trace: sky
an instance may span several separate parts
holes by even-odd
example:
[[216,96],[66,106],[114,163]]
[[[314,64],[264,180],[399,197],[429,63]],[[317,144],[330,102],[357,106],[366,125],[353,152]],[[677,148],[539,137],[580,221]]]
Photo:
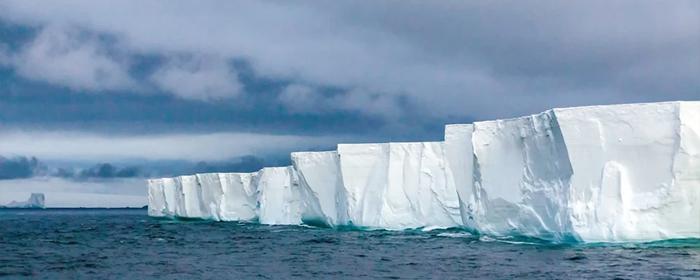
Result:
[[207,170],[248,171],[263,165],[288,165],[288,152],[299,150],[330,150],[336,143],[441,140],[444,124],[523,116],[555,107],[678,100],[700,100],[700,1],[226,1],[0,1],[0,180],[40,177],[53,177],[82,182],[86,180],[175,175]]

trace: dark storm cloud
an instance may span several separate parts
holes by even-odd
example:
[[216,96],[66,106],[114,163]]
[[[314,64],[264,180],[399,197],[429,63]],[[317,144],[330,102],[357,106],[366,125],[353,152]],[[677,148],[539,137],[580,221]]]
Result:
[[696,1],[438,1],[388,1],[278,2],[174,3],[153,1],[148,4],[127,1],[113,2],[78,1],[58,4],[28,1],[6,1],[1,4],[0,18],[9,23],[9,29],[25,28],[27,32],[7,31],[1,34],[33,34],[8,36],[4,52],[5,78],[1,118],[13,123],[59,123],[85,127],[123,127],[127,130],[165,128],[283,131],[295,133],[341,133],[376,135],[376,139],[437,139],[443,123],[515,116],[540,111],[551,107],[700,98],[700,2]]
[[167,177],[200,173],[223,172],[255,172],[264,167],[277,166],[285,166],[292,165],[289,156],[278,156],[274,155],[265,157],[248,155],[227,160],[209,161],[194,161],[174,160],[146,161],[131,162],[127,161],[110,163],[93,163],[65,160],[61,162],[52,161],[45,163],[35,157],[17,156],[11,158],[0,156],[0,180],[21,179],[36,177],[55,177],[77,181],[95,181],[132,178]]
[[33,157],[28,157],[20,156],[7,158],[7,157],[0,156],[0,180],[14,179],[29,178],[34,176],[41,175],[46,173],[46,166],[41,163],[37,158]]
[[273,100],[280,90],[258,87],[253,82],[245,86],[257,89],[257,94],[237,99],[227,99],[214,102],[187,100],[163,94],[153,94],[147,95],[124,92],[99,95],[72,91],[12,78],[12,74],[5,71],[0,71],[0,79],[7,87],[0,92],[0,121],[6,126],[48,128],[52,127],[115,133],[134,133],[240,131],[286,134],[290,133],[299,134],[365,133],[372,128],[384,123],[382,119],[353,112],[327,112],[321,115],[316,114],[312,115],[289,112]]

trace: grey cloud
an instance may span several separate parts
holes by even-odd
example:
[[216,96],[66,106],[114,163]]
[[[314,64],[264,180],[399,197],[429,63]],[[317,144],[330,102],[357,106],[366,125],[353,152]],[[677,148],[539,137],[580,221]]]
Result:
[[109,163],[99,163],[87,168],[61,167],[54,168],[46,175],[49,177],[55,177],[77,181],[96,180],[124,179],[125,178],[143,178],[149,175],[143,171],[141,167],[135,166],[119,166]]
[[12,179],[29,178],[34,176],[41,175],[46,173],[46,166],[41,163],[37,158],[33,157],[28,157],[20,156],[9,158],[4,157],[0,155],[0,180]]
[[398,101],[400,96],[386,95],[382,95],[358,89],[331,93],[309,86],[297,84],[290,84],[281,91],[278,97],[278,101],[282,103],[290,112],[294,113],[316,115],[321,115],[335,111],[358,112],[364,115],[371,116],[376,116],[391,120],[399,120],[403,112],[401,106]]
[[47,26],[40,31],[32,41],[27,43],[18,53],[11,54],[7,59],[19,75],[28,79],[44,81],[55,85],[64,86],[77,90],[99,91],[110,90],[131,89],[135,87],[135,83],[128,73],[128,63],[117,59],[112,55],[108,55],[98,40],[93,36],[70,27],[60,26]]
[[11,158],[0,157],[0,180],[37,178],[60,178],[73,181],[94,181],[137,178],[160,177],[167,177],[200,173],[221,172],[255,172],[264,167],[277,166],[286,166],[291,164],[289,154],[280,154],[263,157],[248,155],[223,160],[207,161],[163,160],[158,161],[146,160],[135,160],[115,162],[90,163],[78,161],[65,160],[61,162],[43,162],[35,157],[18,156]]
[[8,47],[4,44],[0,43],[0,66],[4,66],[9,65],[11,61],[10,59],[10,55],[8,49]]
[[136,166],[118,167],[108,163],[102,163],[94,166],[90,168],[83,170],[78,174],[78,178],[84,179],[85,178],[98,178],[102,179],[123,178],[141,177],[143,175],[140,169]]
[[[265,2],[189,3],[151,2],[147,4],[124,1],[106,4],[87,1],[55,4],[29,1],[3,1],[2,17],[15,22],[41,25],[59,23],[75,24],[99,32],[115,34],[129,51],[136,53],[182,53],[247,60],[258,75],[304,84],[339,88],[358,95],[338,100],[337,110],[357,110],[372,114],[383,113],[396,123],[412,118],[444,118],[448,116],[471,116],[479,119],[519,115],[555,106],[567,106],[617,102],[632,102],[698,98],[700,70],[697,66],[700,52],[700,5],[697,1],[649,2],[628,1],[538,2],[487,1],[479,2],[451,1],[430,2],[356,1],[310,2]],[[405,98],[416,107],[411,111],[395,107],[397,99]],[[286,102],[291,110],[300,110],[298,103]]]
[[31,154],[46,160],[72,159],[82,161],[111,161],[129,159],[154,160],[218,161],[253,154],[263,156],[273,154],[286,154],[293,151],[300,150],[321,146],[331,146],[336,143],[348,141],[359,141],[360,137],[279,135],[248,133],[161,134],[145,135],[104,135],[91,133],[64,131],[13,131],[0,133],[0,154]]
[[186,58],[173,58],[160,68],[150,77],[151,81],[164,91],[169,92],[186,99],[193,99],[214,100],[236,96],[241,93],[242,87],[238,79],[237,74],[229,64],[226,59],[206,57],[190,57]]
[[119,167],[109,163],[100,163],[87,168],[82,168],[52,167],[41,161],[37,157],[18,156],[10,158],[0,156],[0,180],[17,179],[22,179],[36,177],[58,177],[76,180],[105,179],[144,177],[145,175],[139,167],[133,166]]
[[312,87],[296,84],[291,84],[283,89],[277,99],[292,113],[300,113],[317,114],[322,113],[327,110],[322,101],[323,96],[316,92]]
[[189,170],[182,173],[187,174],[201,173],[218,172],[254,172],[259,170],[264,167],[277,166],[285,166],[291,164],[288,156],[284,157],[286,159],[268,160],[263,158],[250,155],[247,155],[235,160],[219,162],[209,162],[203,161],[199,162]]

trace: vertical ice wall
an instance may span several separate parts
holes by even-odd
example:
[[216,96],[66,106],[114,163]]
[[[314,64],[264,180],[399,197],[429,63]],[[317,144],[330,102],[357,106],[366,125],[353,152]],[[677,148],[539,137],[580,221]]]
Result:
[[479,230],[485,233],[496,235],[520,234],[558,240],[572,234],[568,211],[569,188],[572,171],[565,144],[556,119],[552,110],[541,114],[514,119],[474,123],[473,143],[474,157],[478,168],[474,182],[475,190],[479,198],[476,204],[476,216]]
[[166,216],[166,212],[167,206],[165,200],[163,181],[165,179],[147,179],[148,191],[148,216],[161,217]]
[[382,211],[382,215],[389,225],[393,228],[437,227],[441,228],[455,227],[461,224],[459,208],[459,201],[455,187],[448,175],[444,158],[444,146],[442,142],[415,142],[411,143],[389,143],[389,164],[387,178],[388,183],[385,195],[385,203]]
[[261,169],[256,177],[258,209],[259,209],[259,222],[263,224],[301,224],[304,207],[296,173],[292,166],[286,167],[271,167]]
[[190,175],[186,176],[181,176],[177,177],[178,184],[181,186],[184,210],[184,215],[180,215],[181,217],[194,218],[209,218],[209,214],[206,208],[202,204],[202,196],[201,185],[200,185],[196,175]]
[[306,219],[317,219],[322,223],[331,226],[347,224],[348,220],[347,198],[346,197],[340,170],[339,157],[337,151],[327,151],[325,152],[296,152],[291,154],[293,165],[298,175],[299,184],[305,206],[305,213]]
[[650,240],[696,236],[700,233],[700,211],[697,205],[700,197],[697,183],[698,170],[697,137],[698,125],[698,103],[669,102],[665,103],[637,104],[555,109],[567,146],[573,169],[571,200],[573,227],[584,241],[597,241]]
[[476,217],[475,211],[477,198],[474,189],[473,179],[474,177],[474,155],[472,142],[473,124],[453,124],[445,126],[445,159],[449,173],[448,179],[451,179],[458,195],[460,206],[460,214],[463,226],[472,230],[477,230]]
[[665,208],[656,218],[662,221],[669,230],[665,232],[666,237],[679,238],[700,238],[700,102],[679,102],[680,141],[678,143],[673,165],[674,184],[671,190],[674,200],[667,201]]
[[363,144],[344,144],[338,145],[342,178],[348,202],[349,221],[354,225],[392,229],[399,229],[425,227],[455,227],[461,224],[459,201],[455,187],[449,175],[444,158],[444,146],[442,142],[416,142],[410,143]]
[[219,221],[221,220],[221,205],[223,194],[222,184],[219,175],[216,173],[205,173],[203,174],[197,174],[196,177],[200,187],[200,195],[202,211],[202,218],[208,218]]
[[339,144],[337,148],[340,160],[340,164],[341,176],[343,180],[347,202],[349,222],[357,226],[380,227],[384,224],[381,213],[383,198],[387,183],[388,157],[389,145],[385,143],[383,144]]
[[181,191],[181,187],[174,178],[162,178],[161,182],[163,185],[163,192],[165,199],[165,203],[164,212],[165,216],[169,216],[173,217],[178,216],[184,214]]
[[218,173],[219,178],[222,188],[220,219],[224,221],[249,221],[257,218],[257,188],[253,181],[257,173]]
[[166,217],[197,218],[229,221],[250,220],[257,218],[256,208],[257,198],[252,180],[253,174],[249,173],[207,173],[188,176],[183,176],[172,178],[152,179],[148,180],[149,216]]

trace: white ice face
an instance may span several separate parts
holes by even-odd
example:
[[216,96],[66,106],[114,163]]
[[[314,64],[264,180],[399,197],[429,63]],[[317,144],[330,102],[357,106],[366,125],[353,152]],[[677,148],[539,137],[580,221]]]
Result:
[[296,173],[292,167],[276,167],[264,168],[258,172],[256,179],[259,216],[259,223],[273,225],[277,224],[288,225],[294,225],[301,224],[305,204],[302,198],[300,189]]
[[219,216],[222,221],[249,221],[257,218],[257,190],[253,180],[255,173],[218,173],[222,189],[222,195],[220,205],[220,212]]
[[294,169],[298,175],[299,183],[302,199],[305,203],[303,219],[309,221],[317,221],[331,226],[340,225],[344,225],[348,223],[348,209],[346,195],[340,170],[339,154],[335,151],[328,151],[326,152],[297,152],[291,154]]
[[175,178],[164,178],[160,179],[163,186],[163,194],[165,198],[165,204],[163,212],[166,216],[180,216],[185,213],[182,209],[181,196],[181,189],[176,182]]
[[373,144],[339,144],[337,151],[292,153],[293,166],[261,169],[258,173],[222,173],[149,180],[149,215],[200,218],[229,221],[258,219],[263,224],[294,224],[320,222],[331,226],[344,225],[391,229],[461,227],[491,235],[523,235],[558,241],[570,238],[588,242],[605,241],[646,241],[670,238],[700,237],[700,102],[669,102],[556,109],[526,117],[446,126],[444,142],[387,143]]
[[222,184],[218,173],[206,173],[204,174],[197,174],[196,178],[200,188],[200,205],[203,211],[203,216],[217,221],[222,221],[221,215],[222,211],[221,209],[223,194]]
[[379,227],[383,225],[381,214],[383,203],[382,197],[387,185],[388,156],[389,144],[338,144],[338,152],[340,159],[340,169],[347,200],[348,217],[351,223],[357,226]]
[[445,149],[445,162],[447,166],[447,178],[452,180],[451,184],[454,185],[459,200],[461,221],[463,226],[472,229],[476,229],[476,195],[474,187],[474,155],[472,141],[472,136],[474,128],[472,124],[454,124],[445,126]]
[[574,173],[572,177],[570,206],[572,210],[571,218],[576,233],[585,241],[643,241],[673,238],[700,237],[700,163],[700,142],[698,136],[700,129],[700,102],[670,102],[666,103],[638,104],[562,109],[554,109],[564,137]]
[[444,154],[444,144],[440,142],[416,142],[412,143],[364,144],[342,144],[337,147],[340,159],[341,172],[348,201],[349,219],[352,224],[359,226],[395,229],[417,228],[422,227],[440,228],[455,227],[461,225],[459,201],[456,189],[447,169]]
[[474,206],[478,231],[495,235],[521,234],[531,236],[543,236],[554,239],[563,239],[562,235],[571,233],[571,227],[568,218],[568,206],[569,184],[572,171],[567,154],[565,144],[553,112],[549,111],[540,114],[522,118],[475,123],[472,139],[475,160],[473,173],[476,202]]
[[159,217],[167,216],[166,210],[167,206],[165,199],[164,188],[163,181],[166,179],[147,179],[148,191],[148,216]]

